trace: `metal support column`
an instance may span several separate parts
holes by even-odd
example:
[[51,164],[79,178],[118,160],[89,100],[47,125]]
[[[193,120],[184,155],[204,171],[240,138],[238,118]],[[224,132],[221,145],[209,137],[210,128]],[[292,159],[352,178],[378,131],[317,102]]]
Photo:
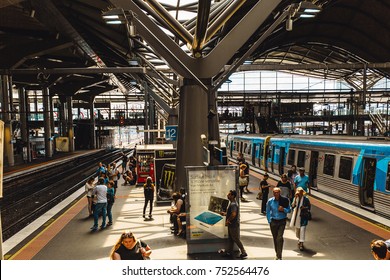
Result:
[[[155,127],[155,102],[151,96],[149,95],[148,94],[149,100],[149,125],[148,125],[150,130],[153,130]],[[154,132],[150,132],[150,137],[149,142],[152,144],[154,144],[156,139],[155,134]]]
[[45,153],[45,157],[50,158],[53,156],[52,143],[51,129],[50,112],[49,97],[49,93],[48,89],[45,85],[42,90],[43,100],[44,129],[44,133]]
[[31,160],[30,156],[30,152],[29,145],[30,147],[29,134],[29,129],[27,125],[27,114],[26,97],[26,93],[24,88],[20,88],[18,89],[19,101],[20,122],[21,124],[21,136],[23,144],[23,158],[24,162],[30,162]]
[[14,166],[14,158],[12,138],[12,128],[10,114],[9,93],[10,89],[12,92],[12,80],[10,76],[3,75],[1,81],[2,79],[2,111],[4,112],[2,116],[2,120],[4,121],[4,163],[7,162],[9,166]]
[[[149,92],[148,92],[146,83],[144,83],[144,95],[145,93],[144,99],[145,103],[144,104],[144,130],[149,130],[148,124],[149,122],[148,118],[149,104],[148,105],[149,97]],[[144,133],[144,143],[146,144],[150,144],[149,139],[149,133],[150,132],[146,131]]]
[[176,178],[175,191],[178,191],[182,187],[186,187],[186,179],[185,166],[202,166],[204,161],[203,156],[203,145],[201,139],[201,134],[208,136],[208,107],[203,105],[208,104],[208,93],[203,90],[199,85],[186,84],[181,87],[180,92],[180,100],[178,133],[177,148],[176,171]]
[[[73,97],[69,96],[66,98],[67,108],[67,127],[69,142],[69,152],[74,152],[75,150],[74,134],[73,123],[73,117],[72,108],[73,110],[72,102],[72,98]],[[64,112],[65,114],[65,109]]]
[[59,108],[59,135],[62,136],[66,137],[67,135],[67,131],[66,116],[65,111],[66,97],[63,97],[58,100],[60,101]]
[[91,134],[90,147],[92,149],[96,149],[97,145],[96,144],[96,137],[95,126],[94,109],[94,98],[92,97],[90,101],[90,120],[91,128],[90,136]]
[[52,138],[51,136],[52,142],[53,153],[55,152],[56,148],[56,143],[54,137],[55,128],[54,111],[53,96],[51,95],[49,95],[49,110],[50,122],[51,132]]

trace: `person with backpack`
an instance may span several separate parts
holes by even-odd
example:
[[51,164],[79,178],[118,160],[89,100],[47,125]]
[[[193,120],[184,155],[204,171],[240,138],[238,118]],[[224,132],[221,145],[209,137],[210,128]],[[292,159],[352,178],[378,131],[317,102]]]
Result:
[[107,212],[108,220],[107,226],[111,226],[113,224],[112,211],[112,207],[115,201],[115,193],[114,184],[115,184],[113,180],[110,180],[107,185]]
[[148,203],[150,202],[149,217],[150,220],[152,217],[153,203],[154,197],[155,187],[152,181],[152,179],[149,175],[149,177],[147,177],[146,182],[144,185],[144,192],[145,202],[143,210],[143,218],[145,218],[145,214]]

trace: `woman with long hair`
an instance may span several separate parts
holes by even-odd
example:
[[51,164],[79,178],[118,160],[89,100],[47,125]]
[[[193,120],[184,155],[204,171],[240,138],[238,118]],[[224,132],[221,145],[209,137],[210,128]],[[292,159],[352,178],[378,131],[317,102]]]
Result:
[[136,239],[132,232],[123,232],[120,237],[116,243],[113,247],[110,254],[110,260],[140,260],[149,259],[152,252],[151,248],[144,242],[138,239]]

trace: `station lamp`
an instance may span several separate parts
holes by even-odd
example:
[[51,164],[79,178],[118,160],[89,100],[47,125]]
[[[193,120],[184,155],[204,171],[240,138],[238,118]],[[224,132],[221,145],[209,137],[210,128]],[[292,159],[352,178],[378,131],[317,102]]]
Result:
[[289,7],[289,15],[287,16],[286,23],[286,30],[288,31],[292,31],[293,27],[293,22],[295,19],[302,18],[314,18],[322,9],[321,7],[309,1],[303,1],[299,3],[291,4]]
[[114,8],[114,9],[109,10],[102,13],[102,17],[106,23],[107,24],[112,24],[117,25],[122,24],[126,24],[126,20],[123,9],[118,8]]
[[300,18],[312,18],[316,16],[322,10],[321,7],[320,7],[315,4],[311,2],[306,1],[302,1],[299,5],[298,8],[298,12],[297,12]]
[[132,20],[134,16],[133,14],[128,14],[126,15],[123,9],[119,8],[115,8],[110,10],[109,10],[102,13],[102,17],[106,24],[118,25],[122,25],[122,24],[126,26],[128,34],[131,38],[136,36],[136,28]]

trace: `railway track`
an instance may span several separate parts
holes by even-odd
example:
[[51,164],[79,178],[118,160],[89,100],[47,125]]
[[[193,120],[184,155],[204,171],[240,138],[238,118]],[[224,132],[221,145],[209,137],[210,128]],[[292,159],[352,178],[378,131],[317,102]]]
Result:
[[61,164],[43,171],[28,175],[29,179],[18,178],[8,186],[3,198],[1,211],[3,234],[3,240],[6,240],[20,230],[73,193],[77,190],[84,186],[86,179],[94,175],[97,168],[97,162],[102,162],[108,164],[120,158],[120,151],[116,150],[108,153],[104,152],[83,157],[79,159]]

